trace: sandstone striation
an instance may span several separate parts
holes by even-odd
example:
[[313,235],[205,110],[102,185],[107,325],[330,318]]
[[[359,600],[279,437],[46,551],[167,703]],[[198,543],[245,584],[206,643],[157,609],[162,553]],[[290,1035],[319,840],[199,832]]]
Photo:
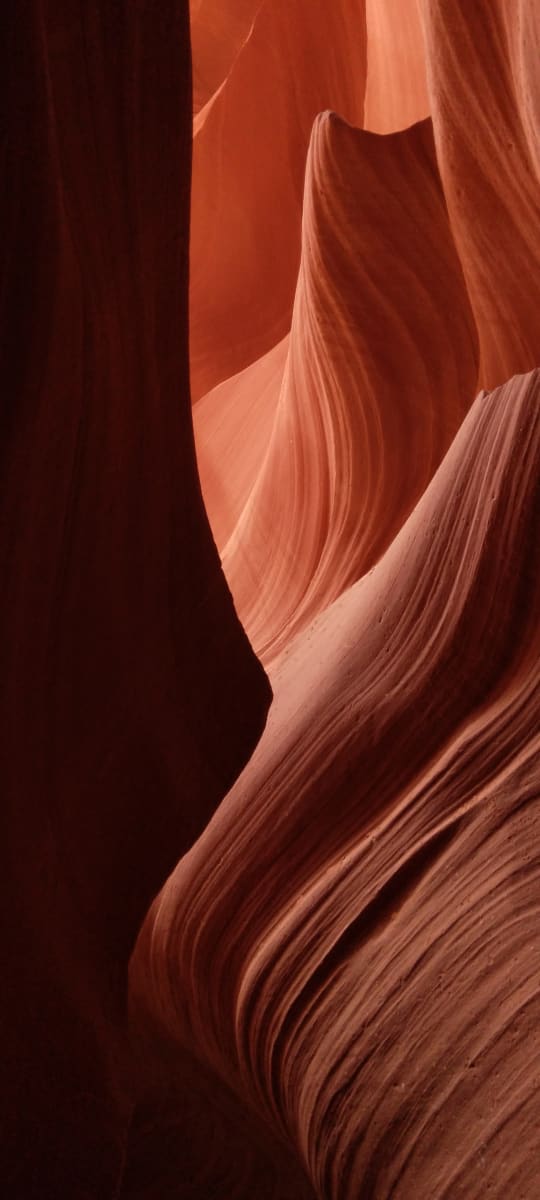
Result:
[[535,0],[163,0],[6,0],[0,12],[1,222],[0,279],[0,746],[3,988],[0,1003],[0,1194],[19,1200],[537,1200],[540,1174],[540,262],[540,5]]
[[300,257],[302,201],[306,157],[313,121],[320,111],[333,107],[354,124],[362,124],[366,69],[365,0],[265,0],[221,90],[194,123],[191,259],[191,374],[194,400],[270,351],[289,331]]
[[[537,1130],[540,980],[538,937],[540,781],[539,696],[540,372],[479,396],[421,500],[377,566],[287,646],[271,670],[275,701],[265,733],[250,763],[193,850],[180,863],[146,920],[132,964],[132,998],[137,1020],[182,1097],[186,1050],[200,1061],[199,1088],[206,1087],[215,1158],[206,1143],[198,1170],[205,1183],[189,1197],[212,1194],[239,1137],[229,1132],[235,1102],[223,1103],[220,1090],[236,1099],[244,1140],[249,1168],[230,1193],[238,1199],[258,1194],[257,1157],[263,1195],[420,1200],[534,1195],[540,1164]],[[311,1194],[284,1161],[285,1147],[311,1183]],[[282,1177],[264,1191],[268,1158]]]
[[258,477],[236,527],[223,552],[223,564],[240,616],[258,653],[270,661],[295,633],[378,560],[430,480],[475,394],[478,369],[477,336],[462,273],[451,234],[437,167],[430,120],[387,138],[355,129],[333,114],[323,114],[315,122],[306,171],[302,255],[288,355],[271,441]]
[[234,613],[204,512],[196,470],[190,407],[187,344],[187,271],[191,122],[187,4],[163,0],[157,22],[151,5],[95,0],[76,12],[70,0],[5,5],[0,42],[3,135],[1,380],[2,384],[0,539],[1,614],[0,769],[2,796],[2,953],[4,980],[1,1004],[0,1191],[11,1200],[107,1199],[117,1193],[132,1101],[125,1021],[127,962],[146,910],[177,860],[196,838],[248,757],[262,729],[269,700],[269,687]]
[[481,351],[481,381],[485,387],[495,387],[514,374],[535,368],[540,359],[540,179],[539,72],[540,8],[536,0],[510,4],[505,0],[481,0],[469,5],[460,0],[423,0],[429,89],[439,163],[451,220],[478,328]]

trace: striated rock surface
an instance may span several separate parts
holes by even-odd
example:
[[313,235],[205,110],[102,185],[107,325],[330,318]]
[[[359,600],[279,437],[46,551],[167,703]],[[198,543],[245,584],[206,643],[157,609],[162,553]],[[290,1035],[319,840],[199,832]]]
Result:
[[[148,916],[132,964],[133,1011],[155,1055],[157,1079],[166,1077],[182,1120],[169,1138],[178,1153],[194,1103],[189,1062],[198,1059],[198,1103],[213,1133],[204,1142],[189,1138],[190,1176],[166,1194],[193,1198],[226,1195],[245,1197],[428,1200],[534,1197],[540,1164],[538,1117],[540,963],[538,942],[540,782],[539,706],[540,372],[478,397],[429,487],[381,561],[289,646],[272,671],[275,700],[266,731],[250,763],[198,843],[177,868]],[[165,1127],[146,1128],[147,1165]]]
[[429,120],[387,138],[355,129],[332,114],[324,114],[315,123],[306,172],[302,256],[287,363],[270,446],[255,485],[223,554],[224,568],[241,617],[257,650],[266,661],[274,657],[292,635],[374,564],[391,541],[436,469],[476,391],[478,363],[476,333],[460,266],[450,232]]
[[479,0],[467,5],[461,0],[423,0],[429,87],[439,162],[451,219],[479,331],[481,350],[481,380],[485,387],[494,387],[515,373],[529,370],[540,362],[540,125],[540,89],[538,63],[540,8],[536,0],[521,0],[513,5],[504,0]]
[[505,23],[505,31],[512,64],[512,78],[530,155],[538,178],[540,178],[540,75],[537,69],[540,52],[540,14],[534,0],[517,0],[515,7],[504,6],[502,11]]
[[264,0],[248,37],[218,95],[197,117],[194,128],[191,263],[191,375],[194,400],[269,351],[289,332],[299,263],[302,198],[307,149],[313,122],[319,111],[333,107],[354,124],[362,124],[366,66],[365,0]]
[[193,408],[193,418],[198,466],[205,505],[218,549],[223,549],[234,530],[256,480],[265,457],[271,435],[289,348],[289,335],[260,359],[207,393]]
[[196,472],[189,393],[187,345],[187,267],[191,121],[188,4],[163,0],[157,17],[150,4],[96,0],[75,10],[69,0],[29,1],[2,8],[0,87],[2,95],[2,251],[0,507],[1,634],[0,735],[3,990],[1,1004],[0,1191],[11,1200],[112,1197],[121,1171],[131,1099],[124,1031],[128,958],[147,907],[178,859],[197,836],[248,757],[264,725],[269,688],[236,617],[206,520]]
[[[539,358],[540,6],[533,0],[88,0],[7,0],[0,12],[1,225],[0,276],[0,746],[3,988],[0,1003],[0,1194],[14,1200],[456,1200],[537,1200],[540,1171],[540,377]],[[188,238],[192,134],[195,142],[191,262],[192,418],[188,363]],[[276,698],[264,733],[270,687],[235,613],[216,544],[248,633],[268,664]],[[192,120],[189,21],[195,54]],[[192,423],[211,532],[199,487]]]

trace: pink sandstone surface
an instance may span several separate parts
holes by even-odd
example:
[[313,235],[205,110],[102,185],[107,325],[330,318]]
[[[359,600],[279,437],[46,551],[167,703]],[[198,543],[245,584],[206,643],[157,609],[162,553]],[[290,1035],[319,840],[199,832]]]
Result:
[[8,0],[0,14],[2,129],[0,377],[3,381],[0,450],[0,740],[3,988],[0,1003],[0,1194],[10,1200],[490,1200],[537,1200],[540,1174],[540,79],[540,7],[536,0],[119,0]]

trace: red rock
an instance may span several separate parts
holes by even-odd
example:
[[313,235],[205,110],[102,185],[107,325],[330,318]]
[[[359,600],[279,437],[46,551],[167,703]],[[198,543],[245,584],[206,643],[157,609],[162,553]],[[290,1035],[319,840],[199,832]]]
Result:
[[[181,1077],[190,1054],[200,1062],[198,1104],[213,1135],[185,1148],[193,1157],[191,1198],[219,1194],[219,1179],[234,1179],[234,1200],[260,1195],[424,1200],[534,1197],[539,1170],[538,1101],[540,947],[538,942],[540,741],[538,735],[540,376],[538,371],[477,399],[431,484],[379,564],[293,641],[271,671],[275,700],[265,733],[250,763],[198,842],[173,873],[146,921],[132,964],[132,1009],[170,1087],[171,1111],[191,1113]],[[152,1131],[147,1130],[146,1151],[151,1162]],[[184,1135],[176,1120],[176,1153]]]
[[193,108],[195,115],[209,102],[227,78],[239,53],[251,34],[253,23],[264,0],[235,0],[234,5],[224,5],[222,0],[190,0],[190,14],[193,67]]
[[540,142],[538,120],[540,105],[538,50],[540,34],[540,7],[535,0],[523,0],[511,5],[502,0],[482,0],[466,5],[460,0],[423,0],[430,97],[440,166],[449,212],[479,331],[481,351],[481,381],[487,388],[496,386],[515,373],[531,370],[540,360]]
[[366,129],[379,133],[391,133],[415,123],[429,115],[430,109],[427,88],[424,39],[421,18],[421,0],[366,0],[368,47],[368,64],[366,88],[364,124]]
[[292,636],[378,560],[423,492],[456,431],[476,389],[478,365],[476,331],[450,229],[436,162],[430,120],[386,138],[355,129],[328,113],[315,123],[306,173],[302,256],[288,357],[271,443],[238,525],[223,552],[224,568],[239,612],[257,652],[269,662]]
[[5,1197],[103,1200],[117,1193],[131,1100],[126,1065],[124,1014],[128,957],[147,907],[180,856],[197,836],[250,753],[264,723],[269,689],[234,613],[202,505],[193,447],[187,358],[187,251],[191,126],[187,3],[163,0],[158,15],[149,5],[97,0],[77,11],[68,0],[5,6],[0,69],[3,120],[2,281],[1,605],[2,959],[0,1178]]
[[259,473],[269,444],[289,347],[288,336],[260,359],[211,391],[192,408],[197,456],[203,496],[214,536],[219,549],[223,549],[234,530]]
[[320,111],[330,107],[357,124],[362,124],[366,52],[364,0],[267,0],[257,14],[251,33],[221,90],[195,121],[193,180],[191,262],[191,369],[194,400],[268,352],[289,332],[299,262],[303,184],[308,143],[314,119]]
[[[0,1192],[11,1200],[481,1200],[536,1200],[540,1175],[538,1078],[540,1069],[540,737],[540,391],[539,348],[540,10],[535,0],[194,0],[9,1],[0,16],[3,132],[0,498],[2,881]],[[269,665],[276,700],[260,742],[271,692],[234,611],[201,499],[190,409],[187,302],[191,115],[188,6],[195,50],[195,176],[191,265],[194,416],[204,494],[239,612]],[[479,366],[482,382],[502,385],[474,400]]]

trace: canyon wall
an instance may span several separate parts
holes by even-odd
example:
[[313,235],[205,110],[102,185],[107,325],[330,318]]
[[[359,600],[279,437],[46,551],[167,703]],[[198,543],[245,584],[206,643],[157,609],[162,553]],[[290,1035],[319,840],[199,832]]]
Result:
[[237,619],[208,526],[197,477],[191,420],[187,342],[187,283],[191,141],[190,58],[187,5],[167,0],[155,11],[149,4],[94,2],[77,11],[68,0],[4,5],[0,43],[3,136],[0,505],[1,650],[0,755],[2,789],[2,948],[4,979],[1,1019],[0,1191],[7,1197],[110,1197],[120,1176],[133,1097],[125,1018],[128,958],[147,908],[180,856],[191,845],[244,764],[264,725],[270,690]]

